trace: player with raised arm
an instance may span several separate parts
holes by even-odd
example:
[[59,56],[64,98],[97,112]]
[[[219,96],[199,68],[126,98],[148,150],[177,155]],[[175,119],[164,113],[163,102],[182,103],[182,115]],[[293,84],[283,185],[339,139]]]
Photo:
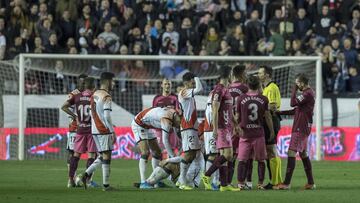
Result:
[[[206,157],[205,172],[211,167],[214,161],[218,154],[218,151],[216,147],[216,139],[213,135],[212,116],[212,102],[213,92],[212,90],[209,94],[206,106],[205,112],[204,127],[204,131],[203,135],[204,137],[204,141],[205,153]],[[219,190],[218,182],[219,180],[219,170],[216,170],[211,176],[212,181],[211,186],[212,190]]]
[[238,107],[237,108],[240,124],[238,129],[240,137],[238,151],[238,158],[239,162],[238,167],[238,186],[241,190],[246,189],[245,182],[247,167],[246,161],[250,159],[252,154],[254,155],[254,159],[258,162],[258,189],[264,189],[263,182],[264,180],[265,170],[266,150],[263,119],[265,118],[266,124],[270,126],[270,139],[274,137],[274,132],[272,126],[273,126],[270,112],[268,108],[268,99],[259,93],[260,83],[258,77],[254,76],[250,76],[248,79],[249,92],[240,96],[237,102]]
[[[71,116],[69,116],[70,121],[69,126],[69,131],[67,134],[67,146],[66,148],[68,152],[67,160],[68,174],[70,171],[70,160],[74,153],[74,142],[76,134],[77,126],[77,121]],[[77,83],[77,88],[70,92],[66,101],[72,99],[75,95],[80,93],[84,88],[84,79],[88,76],[84,74],[82,74],[78,76]],[[69,188],[74,186],[74,181],[69,179],[68,182],[67,187],[69,187]],[[69,107],[71,112],[76,112],[74,106],[70,106],[72,107]],[[67,110],[62,108],[63,112]]]
[[196,157],[198,152],[201,148],[197,130],[198,126],[196,107],[196,104],[194,96],[200,93],[203,89],[200,79],[190,72],[183,74],[183,84],[184,86],[180,89],[178,97],[182,114],[181,124],[180,126],[182,142],[182,149],[184,153],[184,157],[180,164],[180,174],[178,182],[179,182],[179,189],[186,190],[192,190],[193,187],[188,186],[188,182],[186,176],[190,165]]
[[141,181],[140,186],[141,189],[148,189],[153,187],[146,182],[145,171],[146,173],[146,165],[151,149],[152,155],[152,161],[153,171],[158,165],[162,158],[162,154],[155,135],[149,131],[152,129],[160,129],[162,132],[162,137],[164,141],[165,147],[169,156],[174,157],[175,155],[169,143],[169,133],[172,128],[180,126],[180,117],[175,109],[167,107],[152,107],[142,111],[136,115],[131,125],[138,147],[139,146],[141,153],[141,157],[139,161],[139,165],[140,177]]
[[114,190],[114,188],[110,186],[109,180],[110,174],[111,154],[113,149],[113,145],[116,140],[116,136],[114,130],[111,118],[112,104],[112,98],[110,93],[113,89],[114,85],[113,77],[114,79],[114,74],[109,72],[103,72],[100,77],[100,88],[94,92],[90,102],[91,106],[91,130],[97,149],[98,153],[100,154],[93,164],[88,167],[85,172],[82,176],[82,180],[85,188],[86,188],[86,183],[90,176],[96,169],[97,167],[102,166],[103,186],[103,191],[107,191]]
[[[81,154],[88,152],[87,167],[91,165],[94,161],[96,156],[96,146],[91,134],[91,128],[90,105],[90,99],[93,93],[94,87],[94,78],[88,77],[84,79],[84,90],[81,92],[69,98],[62,106],[62,110],[70,116],[77,121],[77,128],[76,135],[74,141],[74,154],[70,159],[69,182],[71,183],[71,187],[75,187],[74,176],[77,169]],[[69,107],[74,106],[76,113],[75,115]]]
[[220,191],[239,191],[239,189],[233,187],[229,184],[228,177],[228,170],[229,162],[233,161],[232,135],[233,133],[233,103],[232,98],[228,89],[231,71],[231,67],[227,66],[224,66],[219,69],[219,75],[220,79],[219,84],[216,85],[213,91],[212,98],[212,114],[213,136],[216,140],[216,146],[219,151],[220,155],[216,157],[216,158],[210,168],[207,170],[202,178],[205,188],[205,190],[211,190],[210,177],[215,171],[219,169],[220,177]]
[[[171,92],[172,87],[172,83],[169,79],[165,78],[164,78],[161,83],[162,93],[154,97],[152,105],[154,107],[168,107],[173,108],[177,110],[179,109],[179,104],[178,100],[177,95]],[[170,129],[169,140],[171,147],[174,149],[179,147],[179,143],[180,141],[176,134],[178,132],[176,132],[172,129],[171,131]],[[159,129],[153,129],[153,131],[156,135],[159,141],[160,147],[163,143],[162,136],[162,131]]]
[[[239,114],[238,116],[236,108],[237,106],[237,101],[240,96],[248,91],[248,88],[246,84],[245,65],[237,65],[233,68],[232,73],[232,82],[229,86],[229,91],[232,98],[233,104],[233,110],[234,126],[238,126],[238,120]],[[239,136],[234,134],[232,137],[233,157],[233,161],[229,162],[229,166],[228,171],[229,172],[228,179],[229,184],[231,184],[233,178],[235,162],[236,160],[239,142]],[[249,185],[250,188],[253,185]]]
[[[294,120],[292,128],[292,132],[290,142],[288,153],[288,158],[286,174],[285,181],[277,186],[274,186],[274,189],[279,189],[286,190],[290,189],[290,185],[293,172],[295,168],[296,162],[296,155],[298,151],[303,163],[305,172],[307,177],[307,184],[305,184],[304,189],[315,189],[315,186],[312,173],[312,166],[308,155],[307,148],[308,137],[311,132],[311,128],[313,121],[313,113],[315,102],[315,94],[313,90],[309,85],[309,81],[308,77],[304,74],[299,74],[296,78],[294,87],[292,93],[290,102],[290,106],[294,108],[294,109],[287,111],[280,111],[279,114],[282,115],[294,115]],[[298,91],[302,92],[298,97],[297,95]]]
[[274,139],[269,139],[270,135],[269,129],[267,125],[264,126],[265,137],[267,153],[267,166],[269,174],[270,181],[265,187],[265,189],[272,189],[273,186],[282,183],[281,170],[281,158],[278,156],[276,151],[277,135],[280,129],[280,118],[275,112],[280,109],[281,101],[281,96],[279,88],[276,83],[272,80],[273,70],[271,67],[264,65],[266,66],[260,66],[258,76],[262,84],[263,91],[263,95],[267,97],[269,101],[269,109],[272,115],[273,127],[275,135]]

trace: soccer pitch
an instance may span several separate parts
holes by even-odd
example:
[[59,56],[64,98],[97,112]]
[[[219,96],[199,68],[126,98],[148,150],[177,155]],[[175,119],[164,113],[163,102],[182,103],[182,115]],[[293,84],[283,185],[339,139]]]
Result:
[[[133,187],[133,183],[139,180],[138,169],[138,162],[131,160],[112,160],[110,184],[114,186],[120,191],[104,192],[100,189],[66,188],[67,180],[67,171],[65,161],[0,161],[0,203],[19,202],[44,202],[48,203],[57,202],[75,202],[79,203],[86,202],[108,203],[109,202],[135,202],[139,203],[152,202],[183,203],[198,202],[215,203],[232,202],[242,202],[246,203],[253,202],[288,202],[292,203],[297,202],[305,203],[320,202],[360,202],[359,162],[313,162],[313,166],[314,176],[317,187],[315,191],[302,191],[301,187],[307,182],[301,161],[297,161],[297,163],[292,184],[292,189],[289,191],[258,191],[258,190],[234,192],[205,191],[202,187],[193,191],[181,191],[176,188],[156,189],[143,191]],[[97,170],[94,178],[96,182],[101,183],[101,170]],[[78,171],[82,171],[85,165],[85,161],[80,161]],[[257,180],[256,164],[254,165],[253,182]],[[283,169],[282,174],[284,175],[286,160],[283,160]],[[150,172],[151,162],[147,165]]]

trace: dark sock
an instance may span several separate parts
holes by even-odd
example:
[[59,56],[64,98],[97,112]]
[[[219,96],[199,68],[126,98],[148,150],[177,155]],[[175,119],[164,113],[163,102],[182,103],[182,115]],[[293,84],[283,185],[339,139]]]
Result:
[[[89,158],[87,159],[86,168],[87,168],[96,160],[93,158]],[[89,174],[87,175],[91,177],[92,175],[93,174]]]
[[233,161],[229,161],[227,162],[228,166],[228,184],[231,184],[232,182],[234,171],[235,164],[235,160]]
[[270,160],[268,159],[267,158],[266,163],[267,167],[270,181],[271,182],[272,177],[270,165]]
[[295,166],[296,162],[296,158],[294,157],[288,157],[287,167],[285,180],[284,183],[284,184],[289,185],[291,181],[292,176]]
[[265,174],[265,163],[261,161],[259,161],[258,164],[258,173],[259,183],[263,183]]
[[248,182],[251,182],[252,180],[253,162],[253,159],[249,159],[247,162],[246,168],[247,166],[246,172],[247,170],[246,174],[246,178]]
[[69,174],[69,178],[72,178],[73,179],[78,166],[79,158],[80,157],[76,157],[72,156],[70,159],[70,167]]
[[305,157],[307,158],[302,158],[303,166],[304,166],[304,170],[306,174],[308,182],[308,184],[314,184],[314,182],[312,172],[312,167],[309,157]]
[[223,186],[227,186],[228,184],[228,166],[224,165],[226,166],[223,165],[219,167],[219,173],[220,185]]
[[247,175],[247,162],[245,161],[239,161],[238,166],[237,176],[238,182],[245,182],[245,179]]
[[207,169],[209,170],[205,172],[205,176],[210,176],[218,169],[222,166],[222,164],[226,162],[227,161],[225,157],[223,155],[219,155],[221,156],[216,157],[213,163],[209,169]]

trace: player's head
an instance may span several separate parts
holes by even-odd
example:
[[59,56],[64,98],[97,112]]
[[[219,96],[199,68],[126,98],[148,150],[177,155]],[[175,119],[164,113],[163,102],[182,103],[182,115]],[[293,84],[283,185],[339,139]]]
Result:
[[248,77],[248,85],[250,90],[255,90],[253,91],[259,90],[260,86],[260,84],[259,77],[257,76],[252,75]]
[[309,84],[309,79],[305,74],[301,73],[297,75],[296,78],[295,83],[299,90],[301,90],[301,91],[305,89]]
[[113,82],[114,74],[110,72],[103,72],[100,77],[100,81],[101,85],[103,88],[107,88],[110,92],[113,89],[114,85],[114,80]]
[[172,83],[169,79],[165,78],[162,80],[161,89],[162,87],[162,93],[165,94],[170,94],[172,86]]
[[90,90],[94,90],[95,86],[95,81],[93,77],[88,77],[84,79],[84,89]]
[[245,74],[245,69],[246,69],[245,65],[236,65],[233,69],[232,71],[233,81],[237,81],[244,82],[246,77]]
[[218,71],[219,78],[220,80],[229,81],[231,73],[231,67],[226,65],[225,66],[221,66],[219,70]]
[[85,78],[89,77],[85,74],[80,74],[78,77],[77,83],[77,87],[81,92],[84,88],[84,84]]
[[258,72],[258,76],[261,82],[265,82],[264,81],[272,78],[273,71],[272,67],[264,65],[262,67],[261,65]]
[[194,88],[195,86],[195,81],[194,79],[195,75],[193,73],[189,72],[188,72],[184,74],[182,78],[184,86],[186,87],[184,88]]

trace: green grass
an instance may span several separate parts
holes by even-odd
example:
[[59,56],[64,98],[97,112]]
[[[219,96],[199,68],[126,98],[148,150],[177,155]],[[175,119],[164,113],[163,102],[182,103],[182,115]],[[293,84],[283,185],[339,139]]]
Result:
[[[288,202],[292,203],[297,202],[305,203],[324,202],[360,202],[359,163],[339,162],[314,162],[313,166],[315,181],[317,185],[317,190],[313,191],[302,191],[301,188],[306,181],[302,163],[298,161],[295,171],[292,183],[292,189],[289,191],[256,191],[226,192],[224,193],[209,191],[204,192],[202,188],[192,191],[180,191],[176,188],[160,189],[148,191],[141,191],[132,187],[132,183],[138,181],[138,162],[126,160],[113,160],[111,168],[111,184],[120,190],[116,192],[102,192],[101,189],[91,189],[85,190],[81,188],[70,189],[66,188],[67,180],[67,170],[64,161],[0,161],[0,203],[17,202],[44,202],[48,203],[57,202],[93,202],[102,203],[117,202],[121,203],[126,202],[135,202],[139,203],[152,202],[165,202],[169,203],[178,202],[186,203],[195,202],[204,202],[208,203],[215,202],[219,203],[232,202],[242,202],[246,203],[251,202]],[[96,171],[95,181],[101,184],[101,171]],[[283,159],[283,175],[286,161]],[[85,163],[82,161],[79,166],[83,167]],[[258,176],[255,171],[253,177]]]

